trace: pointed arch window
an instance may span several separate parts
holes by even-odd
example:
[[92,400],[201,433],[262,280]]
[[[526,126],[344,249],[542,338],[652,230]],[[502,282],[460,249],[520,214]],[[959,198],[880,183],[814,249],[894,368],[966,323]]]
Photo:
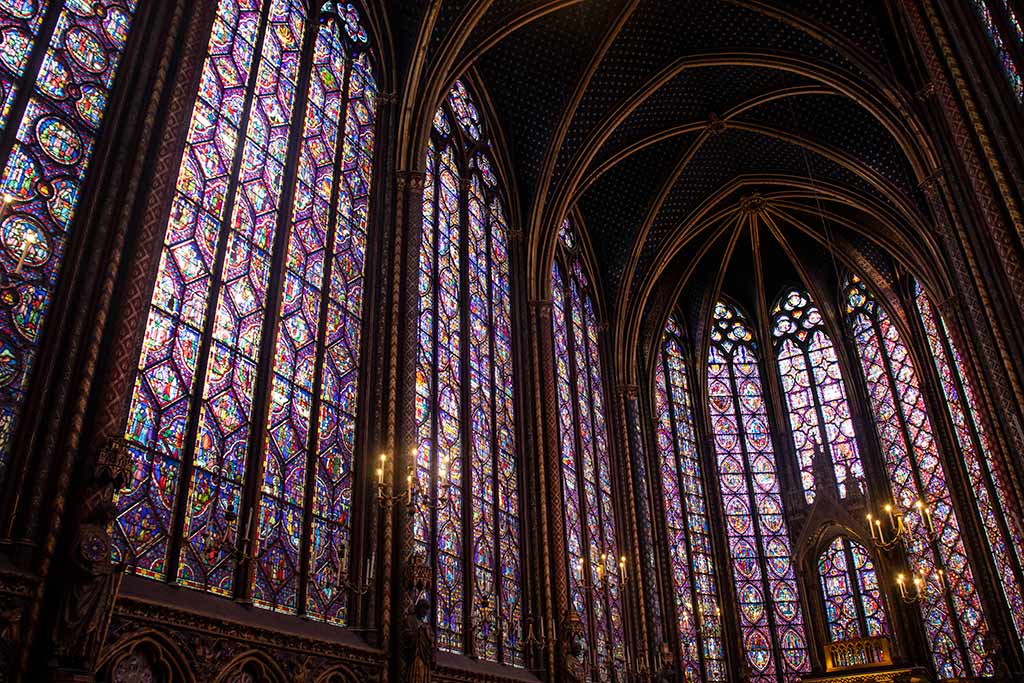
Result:
[[1012,484],[1006,480],[1004,471],[995,465],[993,445],[979,416],[975,391],[965,371],[964,361],[939,312],[920,284],[915,282],[915,301],[953,426],[960,457],[970,482],[975,508],[979,516],[1010,612],[1018,638],[1024,638],[1024,596],[1022,592],[1022,558],[1024,554],[1024,538],[1018,517],[1007,513],[1006,507],[1013,499]]
[[675,320],[670,317],[663,336],[655,371],[655,406],[661,489],[669,544],[675,612],[681,646],[681,657],[687,680],[727,681],[724,657],[722,626],[709,519],[704,491],[702,465],[698,453],[682,332]]
[[436,571],[434,625],[439,648],[514,666],[523,666],[521,564],[521,539],[515,418],[509,253],[509,228],[483,122],[463,82],[456,82],[444,104],[437,110],[427,152],[419,283],[419,348],[416,389],[418,434],[417,477],[427,488],[430,505],[420,507],[413,520],[417,549]]
[[1024,102],[1024,75],[1021,70],[1024,66],[1020,61],[1020,56],[1024,50],[1024,28],[1013,3],[1008,0],[971,0],[977,15],[995,52],[1004,73],[1009,82],[1012,91],[1018,101]]
[[753,679],[759,683],[794,681],[809,670],[806,638],[784,510],[776,470],[776,462],[761,383],[757,346],[744,315],[735,307],[721,301],[715,305],[708,365],[709,403],[728,536],[745,653]]
[[845,536],[837,536],[822,552],[818,559],[818,572],[825,604],[830,638],[832,642],[882,635],[888,633],[888,624],[874,564],[867,550],[857,542]]
[[13,434],[16,428],[78,205],[136,11],[136,0],[54,0],[50,2],[29,1],[0,3],[0,147],[6,153],[0,160],[0,279],[4,284],[4,296],[0,298],[0,484],[5,479]]
[[914,504],[922,500],[932,511],[936,542],[926,542],[924,533],[911,533],[907,551],[913,571],[928,577],[920,607],[931,646],[935,668],[941,678],[991,675],[992,665],[983,645],[988,630],[960,527],[956,516],[914,364],[896,326],[859,277],[851,276],[844,287],[848,319],[859,355],[896,505],[914,527],[922,530],[926,525]]
[[552,267],[552,311],[565,519],[565,528],[571,608],[582,622],[587,636],[589,661],[600,681],[608,681],[625,667],[624,626],[622,608],[622,586],[618,560],[620,556],[615,521],[601,353],[599,347],[597,318],[591,291],[578,250],[580,242],[570,221],[566,219],[560,229],[560,248]]
[[814,503],[816,484],[813,473],[815,444],[821,445],[833,467],[840,495],[846,496],[846,478],[863,482],[864,473],[856,441],[848,402],[837,355],[826,331],[820,311],[806,291],[793,289],[784,293],[772,310],[772,334],[794,442],[799,461],[805,497],[808,504]]
[[[368,203],[372,177],[376,84],[365,31],[355,6],[326,1],[312,26],[303,0],[220,0],[174,193],[125,434],[134,459],[133,479],[119,498],[114,555],[138,574],[220,594],[250,596],[258,606],[343,624],[348,610],[338,574],[348,571],[345,548],[349,535],[352,472],[354,464]],[[250,576],[237,563],[238,556],[252,552]]]

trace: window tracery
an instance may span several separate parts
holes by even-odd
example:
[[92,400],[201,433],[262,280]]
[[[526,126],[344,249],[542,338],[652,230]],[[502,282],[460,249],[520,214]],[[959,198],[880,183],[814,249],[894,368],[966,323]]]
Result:
[[889,631],[885,609],[874,564],[867,550],[857,542],[845,536],[837,536],[822,552],[818,559],[818,573],[824,599],[830,638],[832,642],[884,635]]
[[670,317],[663,336],[655,376],[655,396],[656,434],[660,466],[660,481],[669,546],[676,620],[682,650],[681,656],[687,680],[727,681],[715,563],[712,548],[712,535],[703,483],[702,464],[698,452],[682,334],[679,325]]
[[75,216],[134,17],[137,0],[65,1],[0,3],[0,129],[8,152],[1,160],[0,187],[0,276],[6,292],[0,299],[0,483],[5,478],[12,438],[26,393]]
[[846,496],[846,478],[863,482],[864,474],[837,355],[825,329],[821,313],[806,291],[792,289],[782,295],[772,311],[772,334],[778,361],[779,372],[788,410],[790,429],[799,461],[804,492],[808,505],[814,501],[817,484],[814,479],[814,454],[817,446],[821,446],[833,468],[840,495]]
[[[226,596],[250,590],[255,605],[341,624],[347,620],[346,592],[339,579],[347,571],[352,469],[355,465],[358,377],[368,205],[371,182],[377,92],[365,34],[354,5],[326,2],[312,19],[301,0],[221,0],[218,6],[176,184],[125,433],[134,459],[133,479],[120,496],[114,555],[138,574]],[[237,585],[240,556],[252,552],[254,569],[248,586]],[[303,62],[311,64],[307,97],[297,102]]]
[[1013,499],[1011,484],[1005,477],[1005,471],[996,466],[993,446],[978,412],[975,391],[966,374],[964,362],[959,350],[948,332],[943,318],[920,284],[915,281],[915,303],[925,334],[953,426],[960,457],[964,465],[985,536],[1018,637],[1024,637],[1024,595],[1022,591],[1021,557],[1024,552],[1024,535],[1021,531],[1019,518],[1007,513],[1007,506]]
[[493,169],[482,122],[464,84],[457,82],[436,115],[427,155],[419,271],[419,350],[416,387],[418,435],[416,478],[426,486],[428,501],[414,513],[414,535],[417,551],[435,567],[435,632],[439,648],[516,666],[524,664],[517,443],[515,438],[509,263],[509,229],[497,175]]
[[598,680],[612,681],[613,672],[625,670],[625,643],[619,545],[616,532],[601,353],[599,347],[597,319],[590,285],[577,251],[579,240],[568,217],[560,228],[560,250],[552,266],[553,325],[559,433],[570,597],[570,607],[582,622],[587,635],[590,662]]
[[863,371],[895,503],[915,529],[924,529],[928,524],[914,503],[921,501],[932,510],[935,542],[923,533],[910,533],[907,549],[913,572],[926,577],[920,608],[931,647],[936,670],[942,678],[991,674],[992,666],[984,645],[988,627],[940,458],[914,364],[895,324],[858,276],[850,276],[845,285],[846,312]]
[[809,670],[807,645],[786,520],[776,469],[775,457],[761,383],[757,346],[747,320],[736,307],[720,301],[714,308],[708,364],[709,403],[723,505],[745,654],[754,682],[794,681]]

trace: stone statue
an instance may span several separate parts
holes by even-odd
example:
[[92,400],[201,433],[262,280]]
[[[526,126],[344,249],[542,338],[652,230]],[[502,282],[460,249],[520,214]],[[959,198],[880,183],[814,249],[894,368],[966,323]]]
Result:
[[578,616],[573,612],[563,615],[557,646],[558,667],[560,675],[560,680],[566,683],[583,683],[586,679],[584,667],[583,626]]
[[403,680],[407,683],[429,683],[434,662],[434,634],[429,622],[430,605],[426,598],[420,598],[412,608],[407,612],[403,629],[403,642],[402,646],[404,669],[405,675]]
[[65,589],[52,634],[55,668],[92,672],[105,639],[110,617],[123,575],[123,566],[115,566],[111,561],[111,539],[109,528],[117,513],[115,494],[127,481],[130,470],[129,452],[124,442],[115,442],[101,449],[94,475],[86,486],[83,500],[75,518],[74,533],[65,570]]

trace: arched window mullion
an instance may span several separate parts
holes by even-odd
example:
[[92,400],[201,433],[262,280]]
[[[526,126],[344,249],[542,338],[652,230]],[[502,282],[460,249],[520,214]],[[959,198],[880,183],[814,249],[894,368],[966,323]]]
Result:
[[[313,570],[312,563],[313,525],[317,472],[319,465],[319,446],[321,427],[321,408],[323,401],[324,370],[328,346],[327,337],[332,279],[335,263],[334,254],[338,237],[340,188],[343,182],[344,153],[353,67],[353,57],[346,55],[340,99],[342,106],[338,123],[337,140],[332,167],[334,175],[329,202],[328,231],[324,251],[323,274],[321,280],[321,299],[315,339],[316,354],[314,363],[310,423],[307,441],[303,518],[299,562],[299,577],[297,603],[298,615],[305,615],[308,610],[308,590]],[[326,20],[333,25],[333,30],[341,32],[340,18],[331,17]],[[338,573],[348,572],[345,562],[347,558],[339,558]],[[350,594],[343,597],[346,611],[353,598]],[[287,249],[282,249],[282,256],[287,259]]]
[[[661,346],[659,362],[665,384],[666,399],[672,438],[673,471],[676,477],[676,485],[680,492],[679,498],[682,518],[690,523],[689,502],[685,493],[685,481],[680,450],[681,437],[678,428],[680,416],[676,414],[676,399],[667,356],[668,344],[674,341],[682,348],[681,339],[666,335],[666,339]],[[703,681],[708,679],[707,668],[705,660],[704,638],[697,615],[700,602],[694,571],[694,555],[690,534],[683,531],[684,547],[686,566],[689,576],[689,590],[693,630],[696,640],[698,668]],[[677,610],[683,610],[684,606],[677,604]],[[681,641],[685,634],[677,633]],[[676,630],[679,628],[677,611]]]
[[861,635],[866,637],[871,635],[867,622],[866,615],[866,611],[863,602],[864,597],[861,589],[860,591],[860,578],[858,574],[857,567],[849,539],[843,539],[843,550],[847,564],[847,570],[848,578],[854,598],[854,604]]
[[[773,658],[775,662],[775,678],[780,683],[785,683],[784,662],[778,643],[779,632],[774,613],[774,598],[768,578],[768,569],[765,564],[766,550],[760,519],[756,512],[758,508],[757,501],[754,495],[754,483],[752,479],[752,471],[747,443],[746,424],[745,415],[739,400],[739,389],[735,368],[735,349],[728,357],[729,377],[733,407],[737,420],[737,435],[743,460],[743,474],[746,486],[746,493],[751,512],[751,522],[756,544],[757,560],[760,569],[761,587],[764,596],[765,614],[771,636],[771,643]],[[755,360],[755,364],[760,372],[760,363]]]
[[[592,601],[586,589],[591,583],[587,572],[593,572],[590,560],[592,556],[590,535],[586,523],[589,505],[586,494],[586,487],[581,460],[583,449],[580,427],[583,417],[580,413],[580,405],[578,372],[580,351],[578,347],[573,320],[574,310],[577,304],[582,305],[582,301],[573,296],[575,277],[571,268],[563,267],[563,295],[567,344],[570,361],[568,365],[571,400],[573,415],[573,439],[576,456],[575,470],[577,498],[580,514],[580,532],[582,565],[578,567],[568,567],[570,572],[579,571],[580,590],[584,597],[585,607],[586,628],[588,635],[588,643],[592,645],[597,643],[596,626]],[[588,647],[588,657],[593,668],[597,670],[596,648]],[[562,262],[567,263],[569,258]]]
[[[603,470],[596,438],[598,421],[606,424],[604,415],[599,415],[592,398],[586,402],[592,434],[591,455],[594,467],[594,493],[599,523],[599,552],[597,558],[601,565],[604,577],[600,586],[593,587],[599,590],[603,601],[604,613],[605,642],[609,666],[615,667],[615,632],[613,620],[611,593],[609,586],[613,572],[606,567],[608,554],[612,556],[612,564],[615,564],[615,553],[608,551],[614,546],[616,538],[608,538],[606,524],[611,520],[605,519],[605,494],[601,486],[601,479]],[[586,382],[588,389],[588,396],[593,397],[599,392],[603,396],[607,395],[604,386],[599,385],[595,387],[595,368],[591,361],[595,356],[600,363],[601,349],[591,347],[594,342],[590,337],[591,323],[587,306],[588,299],[592,303],[588,287],[584,287],[579,283],[580,289],[580,303],[582,310],[584,339],[583,344],[585,350],[584,363],[587,370]],[[606,411],[607,407],[602,401],[602,408]],[[613,473],[608,472],[609,482]],[[590,570],[594,570],[593,561]]]
[[[462,651],[472,657],[476,655],[473,628],[474,621],[473,610],[475,592],[475,562],[473,554],[473,509],[474,505],[472,483],[473,477],[474,451],[472,427],[473,421],[473,400],[471,388],[472,366],[470,359],[473,343],[469,305],[459,305],[460,342],[459,358],[461,386],[460,425],[461,453],[460,512],[462,532],[461,555],[463,592],[462,599]],[[470,167],[470,157],[465,151],[466,145],[462,144],[463,154],[458,158],[459,202],[459,242],[458,246],[460,302],[469,301],[471,286],[469,268],[470,233],[469,200],[472,182]]]
[[[222,278],[231,230],[223,225],[230,219],[239,189],[241,164],[246,147],[246,134],[250,123],[255,98],[251,96],[256,86],[263,58],[262,54],[268,28],[270,10],[274,0],[264,0],[260,14],[260,24],[252,52],[253,56],[245,89],[246,96],[236,132],[238,139],[228,175],[228,185],[220,217],[221,229],[218,233],[214,264],[210,272],[210,283],[204,304],[205,308],[199,346],[188,404],[188,417],[184,434],[181,461],[182,466],[171,525],[169,549],[166,566],[166,580],[177,585],[185,532],[186,511],[194,478],[196,443],[202,411],[201,398],[208,370],[216,315],[216,304],[223,288]],[[217,501],[220,497],[220,481],[218,477]]]
[[497,403],[498,395],[495,343],[497,331],[493,285],[494,281],[493,242],[493,199],[488,199],[487,192],[483,192],[484,210],[484,254],[486,273],[487,318],[489,327],[488,339],[490,398],[489,412],[490,416],[490,458],[494,496],[490,506],[495,531],[491,540],[494,562],[492,620],[491,626],[495,631],[495,648],[496,660],[500,663],[505,662],[504,623],[504,580],[498,564],[501,557],[500,490],[498,479],[500,470],[498,441],[499,435]]
[[[437,472],[438,464],[438,435],[440,418],[438,409],[440,391],[439,382],[440,378],[438,356],[440,324],[440,300],[441,292],[440,269],[440,243],[439,234],[441,229],[442,157],[449,146],[454,143],[450,140],[446,140],[443,147],[435,147],[431,149],[434,159],[434,172],[432,180],[434,186],[433,207],[434,225],[430,227],[435,233],[431,247],[433,252],[431,265],[433,285],[432,289],[433,299],[430,306],[432,313],[432,322],[431,385],[427,396],[434,409],[431,413],[429,464],[428,463],[429,489],[428,497],[432,505],[427,511],[429,534],[425,541],[432,576],[438,576],[438,555],[437,550],[439,501]],[[431,621],[433,629],[437,632],[438,622],[438,613],[436,599],[431,606]]]
[[[932,354],[932,362],[926,364],[937,387],[940,413],[944,414],[951,432],[950,445],[957,456],[955,465],[968,484],[967,504],[975,522],[979,523],[983,548],[989,552],[988,567],[999,584],[996,596],[998,614],[1008,607],[1012,613],[1019,609],[1023,571],[1021,563],[1019,540],[1013,533],[1005,509],[1006,500],[992,468],[992,451],[977,418],[973,395],[943,317],[924,291],[920,289],[910,307],[917,309],[917,331],[923,335],[924,351]],[[1020,614],[1011,614],[1010,622],[1014,641],[1020,642]],[[965,427],[961,427],[954,413],[958,413]],[[948,373],[951,388],[942,378]],[[993,547],[1001,541],[1003,548]]]
[[[824,450],[829,467],[838,482],[838,473],[835,471],[833,459],[831,456],[831,446],[828,440],[825,418],[817,383],[815,384],[809,393],[811,393],[817,420],[817,430],[820,445]],[[811,357],[809,347],[809,343],[798,345],[805,361],[809,379],[815,381],[814,372],[814,366]],[[808,340],[813,339],[813,334],[809,336]]]
[[[885,338],[876,314],[869,319],[874,334],[879,341],[881,358],[886,375],[888,388],[904,443],[910,451],[916,450],[916,446],[905,420],[904,410],[901,406],[901,398],[894,393],[898,385],[890,356],[880,344]],[[956,607],[948,591],[944,591],[943,596],[962,666],[967,672],[973,668],[960,621],[951,617],[957,613]],[[908,453],[915,488],[919,495],[926,490],[922,482],[917,460]],[[928,545],[930,557],[943,571],[947,570],[945,559],[935,546],[935,542],[929,537]]]
[[[311,104],[308,95],[318,27],[318,21],[307,21],[301,41],[303,46],[291,121],[273,243],[270,254],[270,270],[262,328],[265,332],[258,352],[257,373],[250,412],[250,427],[247,444],[247,459],[251,464],[244,473],[239,518],[255,520],[245,528],[250,536],[241,540],[254,559],[236,563],[235,596],[245,602],[251,602],[253,595],[252,581],[258,568],[255,556],[260,529],[259,517],[263,503],[261,491],[265,465],[265,442],[270,395],[273,386],[274,356],[277,340],[278,326],[291,223],[294,210],[294,197],[298,164],[301,157],[306,113]],[[296,568],[300,595],[306,583],[302,563]],[[304,505],[304,521],[309,517],[310,505]]]

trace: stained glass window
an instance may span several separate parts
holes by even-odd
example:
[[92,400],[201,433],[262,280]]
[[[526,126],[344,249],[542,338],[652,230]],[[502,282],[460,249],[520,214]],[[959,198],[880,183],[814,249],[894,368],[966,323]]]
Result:
[[[357,11],[352,5],[325,2],[314,39],[305,46],[306,3],[300,0],[222,0],[218,7],[176,185],[125,434],[134,456],[133,480],[119,498],[115,556],[139,574],[227,596],[250,587],[255,605],[343,624],[347,611],[339,574],[348,570],[345,549],[349,530],[368,203],[373,152],[376,85]],[[238,550],[254,553],[250,585],[236,586]],[[311,51],[308,97],[296,103],[304,51]],[[241,504],[246,488],[258,490],[256,506]],[[276,231],[286,231],[285,248],[274,251]],[[294,177],[294,190],[285,195],[287,177]]]
[[825,606],[830,638],[832,642],[888,634],[888,625],[877,576],[873,562],[867,550],[860,544],[844,536],[838,536],[827,546],[818,558],[818,570]]
[[772,310],[772,333],[778,360],[778,365],[787,405],[791,431],[799,461],[804,492],[808,504],[813,503],[816,489],[813,473],[814,450],[820,445],[833,468],[840,494],[846,496],[846,478],[863,482],[864,474],[856,442],[848,403],[837,356],[825,329],[821,314],[807,292],[795,289],[786,292]]
[[433,619],[439,648],[515,666],[523,666],[520,525],[514,410],[508,237],[509,231],[498,181],[484,142],[482,123],[465,86],[459,81],[435,116],[433,132],[427,152],[419,274],[419,348],[416,389],[418,436],[416,477],[428,493],[413,515],[415,546],[436,572]]
[[753,682],[794,681],[809,670],[807,646],[785,515],[776,472],[776,462],[760,378],[758,348],[746,319],[736,307],[719,301],[715,306],[708,365],[709,399],[712,426],[744,647]]
[[619,544],[616,533],[604,395],[603,371],[598,343],[597,319],[590,287],[579,254],[568,246],[580,244],[568,219],[562,228],[562,249],[552,268],[553,325],[560,442],[571,607],[584,625],[588,644],[588,660],[598,681],[612,680],[613,672],[624,670],[625,660]]
[[1018,101],[1024,102],[1024,75],[1021,71],[1022,65],[1015,59],[1010,44],[1015,45],[1018,51],[1024,49],[1024,28],[1010,0],[972,0],[975,10],[992,45],[1002,68]]
[[1018,636],[1024,637],[1024,599],[1022,595],[1021,560],[1024,555],[1024,536],[1019,518],[1006,512],[1005,504],[1013,499],[1012,486],[1006,479],[1004,470],[995,465],[993,445],[979,416],[974,388],[965,372],[964,361],[955,343],[948,333],[942,317],[919,283],[915,283],[916,304],[938,375],[961,457],[974,495],[975,508],[980,517],[991,552]]
[[[935,666],[940,678],[991,675],[992,666],[983,646],[988,629],[953,505],[914,364],[897,328],[888,314],[858,277],[852,276],[845,287],[848,320],[852,330],[865,378],[895,503],[916,532],[908,535],[907,554],[913,572],[926,577],[920,608],[931,646]],[[917,502],[931,510],[931,523],[934,527],[934,542],[923,531],[929,524]]]
[[[0,278],[5,284],[0,303],[0,483],[5,478],[12,438],[38,350],[42,329],[54,293],[74,217],[133,20],[137,0],[65,1],[0,1],[0,130],[10,145],[6,158],[1,158],[0,187]],[[28,73],[29,64],[39,64],[37,71]]]
[[724,658],[722,629],[709,519],[703,485],[701,460],[698,454],[683,341],[680,327],[671,318],[664,333],[655,375],[655,404],[661,487],[669,545],[677,624],[682,648],[681,658],[687,680],[727,681]]

